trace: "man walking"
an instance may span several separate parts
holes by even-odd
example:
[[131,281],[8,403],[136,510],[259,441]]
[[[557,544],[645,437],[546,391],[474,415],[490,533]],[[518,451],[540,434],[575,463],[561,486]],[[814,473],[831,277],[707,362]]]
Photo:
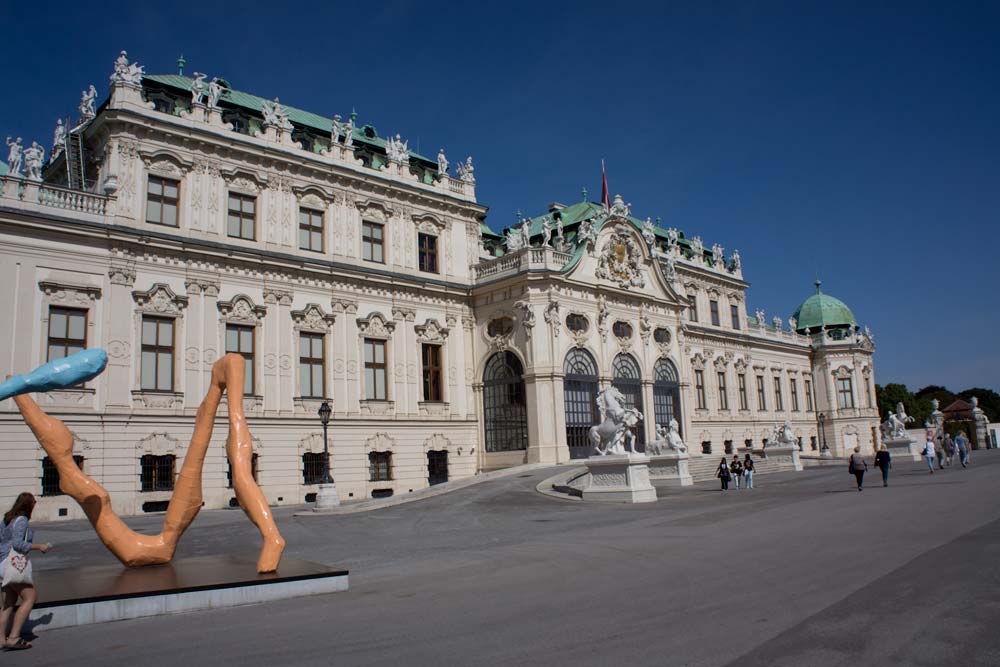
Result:
[[876,454],[875,461],[875,465],[881,470],[883,482],[883,486],[887,488],[888,482],[889,471],[891,467],[891,456],[887,449],[886,445],[882,444],[879,450]]
[[967,467],[969,444],[964,431],[961,431],[955,441],[955,445],[958,451],[960,461],[963,468]]
[[942,446],[944,451],[944,461],[947,466],[952,465],[953,459],[955,452],[955,445],[949,433],[945,435]]

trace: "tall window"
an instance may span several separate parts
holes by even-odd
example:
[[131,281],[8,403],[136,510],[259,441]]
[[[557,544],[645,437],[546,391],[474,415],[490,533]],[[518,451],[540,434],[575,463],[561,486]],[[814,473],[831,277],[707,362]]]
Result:
[[253,395],[255,391],[255,368],[254,364],[255,348],[255,329],[251,326],[228,324],[226,328],[226,353],[237,353],[243,356],[246,361],[246,368],[244,390],[245,395]]
[[487,452],[523,450],[527,449],[528,443],[526,396],[522,364],[513,353],[508,351],[495,353],[486,363],[483,378],[483,403],[485,446]]
[[147,185],[146,222],[150,223],[176,227],[178,223],[179,181],[149,175]]
[[710,308],[711,324],[714,326],[720,326],[720,321],[719,304],[717,300],[710,300]]
[[854,408],[854,402],[851,378],[843,378],[837,380],[838,408],[841,409]]
[[692,302],[688,310],[689,321],[696,322],[698,321],[698,313],[697,302],[696,297],[692,297]]
[[735,330],[740,330],[741,326],[740,323],[739,310],[738,305],[732,304],[730,308],[732,324],[732,328]]
[[738,375],[738,389],[740,410],[749,410],[748,401],[746,381],[746,376],[743,372]]
[[798,412],[800,408],[797,385],[797,381],[793,376],[790,380],[790,391],[791,405],[792,411]]
[[299,208],[299,248],[305,250],[316,252],[323,252],[323,212],[306,208]]
[[50,307],[49,314],[47,361],[63,358],[86,349],[86,335],[87,311],[83,310],[55,307]]
[[369,458],[370,482],[392,481],[392,476],[391,464],[392,456],[392,452],[369,452]]
[[783,401],[781,381],[780,377],[777,376],[773,378],[774,385],[775,403],[775,407],[776,411],[783,411]]
[[300,351],[299,364],[301,397],[321,398],[325,396],[325,369],[324,334],[300,333]]
[[384,264],[384,225],[372,222],[363,222],[362,227],[362,258],[365,260]]
[[804,382],[804,387],[806,398],[807,411],[811,412],[814,410],[813,401],[812,385],[811,380],[807,379]]
[[385,342],[380,340],[364,339],[365,381],[365,396],[367,400],[387,400],[386,355]]
[[425,401],[439,402],[443,400],[443,394],[441,384],[441,345],[423,344],[422,349],[423,375],[423,395]]
[[141,466],[141,492],[170,491],[174,489],[174,473],[176,457],[172,454],[159,456],[148,454],[142,456],[140,460]]
[[[60,487],[60,476],[58,470],[55,465],[47,455],[42,460],[42,496],[65,495]],[[84,456],[74,454],[73,459],[79,469],[83,469]]]
[[719,399],[719,406],[721,410],[729,410],[727,389],[726,382],[726,372],[717,372]]
[[696,389],[697,409],[706,409],[706,402],[704,380],[704,373],[700,370],[695,370],[695,377]]
[[437,237],[429,234],[418,234],[418,246],[419,250],[418,254],[419,266],[420,271],[434,273],[438,273],[437,250]]
[[767,410],[764,377],[759,374],[756,378],[757,390],[758,406],[758,410],[763,411]]
[[255,241],[255,213],[256,197],[235,193],[229,193],[228,204],[227,232],[229,237]]
[[174,320],[169,318],[143,316],[141,338],[141,389],[153,391],[174,391]]

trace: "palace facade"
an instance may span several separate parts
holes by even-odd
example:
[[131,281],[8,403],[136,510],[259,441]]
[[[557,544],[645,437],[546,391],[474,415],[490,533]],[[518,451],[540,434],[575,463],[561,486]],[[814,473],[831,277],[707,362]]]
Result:
[[[593,397],[611,384],[644,414],[640,443],[656,438],[656,426],[675,418],[694,456],[765,447],[777,425],[789,421],[803,451],[843,456],[857,444],[869,449],[878,442],[871,335],[860,329],[847,306],[817,289],[787,322],[748,311],[741,259],[690,235],[635,218],[625,202],[557,204],[497,236],[485,223],[487,208],[477,202],[471,157],[451,176],[443,151],[435,160],[413,153],[402,139],[349,119],[323,117],[238,91],[222,79],[149,74],[119,57],[107,101],[84,95],[80,118],[67,122],[44,169],[22,173],[16,159],[0,168],[0,307],[10,315],[0,330],[3,374],[21,373],[83,348],[104,347],[110,356],[106,372],[85,386],[35,396],[41,406],[72,429],[80,466],[110,491],[116,511],[125,515],[164,509],[215,360],[230,351],[247,358],[246,409],[255,443],[254,474],[271,504],[295,504],[313,500],[323,469],[323,429],[317,413],[324,400],[334,408],[329,430],[332,471],[342,500],[404,494],[439,482],[524,463],[556,463],[590,455],[587,431],[598,419]],[[58,476],[10,401],[0,404],[0,504],[26,489],[39,496],[38,518],[83,517],[78,507],[58,490]],[[226,507],[234,502],[224,449],[226,421],[219,418],[205,467],[205,506]]]

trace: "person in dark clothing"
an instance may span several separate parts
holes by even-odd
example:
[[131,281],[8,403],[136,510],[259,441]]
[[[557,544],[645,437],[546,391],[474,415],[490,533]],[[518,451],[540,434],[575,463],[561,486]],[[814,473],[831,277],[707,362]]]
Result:
[[867,465],[860,453],[860,447],[855,447],[854,451],[851,455],[849,463],[849,472],[854,475],[857,481],[857,488],[859,492],[863,490],[863,479],[865,472],[867,469]]
[[729,466],[725,457],[723,457],[717,471],[717,476],[720,480],[721,484],[721,490],[724,491],[728,490],[731,474]]
[[745,489],[753,489],[753,476],[755,468],[754,463],[749,453],[746,453],[743,464],[743,468],[745,480]]
[[885,488],[888,484],[889,471],[891,467],[891,457],[884,443],[876,454],[875,461],[875,465],[882,471],[883,485]]
[[741,487],[741,483],[743,474],[743,469],[742,464],[739,459],[738,455],[734,455],[732,462],[730,464],[730,469],[738,491]]

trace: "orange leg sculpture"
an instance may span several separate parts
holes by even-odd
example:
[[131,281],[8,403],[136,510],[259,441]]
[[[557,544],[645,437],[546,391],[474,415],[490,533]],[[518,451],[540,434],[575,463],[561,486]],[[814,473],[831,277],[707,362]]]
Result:
[[13,397],[24,419],[59,472],[61,490],[78,502],[106,547],[127,567],[167,563],[172,559],[181,536],[197,515],[202,505],[202,469],[213,430],[214,421],[223,391],[227,392],[230,429],[227,441],[227,455],[232,467],[234,489],[239,503],[261,533],[263,543],[257,567],[259,573],[276,571],[285,545],[262,492],[253,480],[251,467],[252,443],[242,404],[246,360],[238,354],[228,354],[213,365],[211,386],[196,415],[194,432],[166,513],[163,531],[157,536],[143,535],[133,531],[113,512],[109,492],[81,471],[73,460],[73,436],[61,421],[44,413],[26,393]]

